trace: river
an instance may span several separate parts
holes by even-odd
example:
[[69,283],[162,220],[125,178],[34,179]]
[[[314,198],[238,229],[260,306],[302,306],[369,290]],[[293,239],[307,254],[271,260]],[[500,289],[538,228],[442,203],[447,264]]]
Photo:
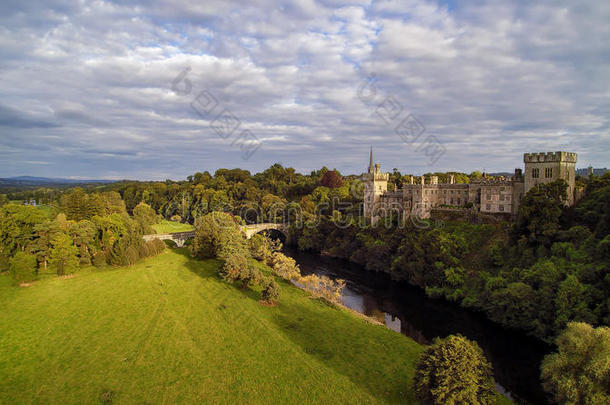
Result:
[[431,299],[421,290],[406,283],[393,281],[387,274],[370,272],[355,264],[342,260],[322,256],[313,253],[301,252],[292,247],[284,247],[284,253],[294,258],[299,265],[303,275],[315,274],[344,279],[346,284],[341,301],[348,307],[377,320],[396,332],[406,335],[422,344],[430,344],[434,338],[459,333],[476,342],[481,346],[488,360],[492,363],[498,390],[518,403],[547,404],[540,384],[539,367],[543,356],[551,350],[549,346],[520,332],[507,330],[488,320],[481,314],[473,312],[441,299]]

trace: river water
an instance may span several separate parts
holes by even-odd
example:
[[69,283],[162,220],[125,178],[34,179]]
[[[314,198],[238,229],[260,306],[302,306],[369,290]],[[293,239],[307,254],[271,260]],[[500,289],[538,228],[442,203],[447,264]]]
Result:
[[498,390],[518,403],[547,404],[540,384],[539,367],[543,356],[551,350],[549,346],[520,332],[507,330],[488,320],[481,314],[470,311],[441,299],[430,299],[422,290],[401,282],[394,281],[386,274],[366,271],[361,267],[343,260],[326,257],[311,253],[301,252],[292,247],[284,247],[284,253],[294,258],[299,265],[303,275],[315,274],[344,279],[346,283],[342,298],[343,304],[350,308],[377,320],[396,332],[406,335],[422,344],[430,344],[434,338],[459,333],[476,342],[481,346],[488,360],[492,363]]

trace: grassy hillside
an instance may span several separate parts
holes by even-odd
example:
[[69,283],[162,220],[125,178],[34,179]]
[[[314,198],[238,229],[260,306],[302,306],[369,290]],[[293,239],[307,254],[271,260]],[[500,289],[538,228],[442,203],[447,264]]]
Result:
[[156,232],[157,234],[161,234],[177,232],[181,232],[190,231],[194,229],[192,225],[177,222],[173,221],[163,220],[157,224],[152,225],[152,227]]
[[259,305],[257,292],[238,288],[223,282],[216,276],[218,260],[196,261],[188,258],[185,250],[172,250],[128,268],[82,271],[73,278],[48,278],[26,288],[14,287],[7,276],[0,276],[0,403],[99,403],[100,398],[112,397],[113,403],[406,403],[413,403],[411,387],[413,362],[422,347],[406,337],[310,298],[302,291],[286,283],[281,283],[282,299],[277,307]]
[[0,277],[0,348],[3,355],[0,364],[0,403],[96,403],[102,393],[112,391],[114,403],[184,403],[188,402],[237,403],[243,402],[270,403],[368,403],[412,401],[409,383],[413,374],[412,361],[422,348],[405,337],[309,298],[296,288],[283,283],[281,304],[272,308],[259,304],[257,293],[238,289],[216,278],[217,261],[192,261],[178,251],[170,251],[132,267],[80,273],[72,279],[46,279],[26,288],[11,287],[7,276]]

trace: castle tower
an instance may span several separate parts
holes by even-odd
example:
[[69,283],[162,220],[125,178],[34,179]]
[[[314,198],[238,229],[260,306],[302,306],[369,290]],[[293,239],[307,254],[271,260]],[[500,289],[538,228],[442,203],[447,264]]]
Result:
[[369,167],[367,172],[363,174],[361,178],[364,186],[363,195],[364,200],[363,209],[363,213],[364,217],[370,219],[373,223],[375,219],[374,216],[375,207],[379,204],[381,195],[387,191],[387,183],[389,179],[389,173],[382,173],[380,170],[380,164],[373,164],[373,157],[372,148],[371,146]]
[[525,170],[524,177],[524,193],[526,193],[533,187],[539,184],[552,182],[559,179],[563,179],[568,184],[568,188],[567,192],[568,196],[567,205],[573,205],[574,201],[575,179],[575,166],[577,159],[577,153],[558,151],[560,152],[534,153],[524,153]]

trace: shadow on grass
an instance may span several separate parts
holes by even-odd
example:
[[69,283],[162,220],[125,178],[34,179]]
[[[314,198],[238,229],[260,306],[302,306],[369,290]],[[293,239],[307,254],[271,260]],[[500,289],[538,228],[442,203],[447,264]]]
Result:
[[[303,292],[289,282],[275,278],[282,287],[282,295],[277,306],[269,308],[271,315],[270,319],[287,338],[302,348],[305,353],[348,378],[355,384],[367,391],[373,396],[394,403],[415,403],[411,387],[413,368],[405,364],[412,364],[420,350],[414,343],[406,349],[397,350],[391,345],[404,336],[396,335],[393,339],[387,330],[375,330],[376,326],[367,324],[365,320],[353,317],[323,301],[311,299]],[[217,259],[202,261],[191,257],[187,248],[171,249],[187,259],[185,264],[188,270],[202,278],[214,278],[221,282],[216,270],[222,261]],[[227,288],[233,288],[241,293],[243,297],[252,299],[252,305],[259,305],[260,291],[251,289],[242,289],[240,284],[224,283]],[[226,307],[222,303],[217,309],[225,311]],[[395,353],[404,353],[404,358],[400,355]]]
[[[405,365],[412,364],[419,352],[419,348],[415,345],[406,354],[404,350],[394,350],[391,344],[396,343],[385,331],[374,330],[377,326],[366,324],[365,320],[352,317],[323,301],[312,300],[310,305],[293,300],[283,302],[281,298],[274,320],[282,332],[292,341],[302,347],[304,352],[348,378],[355,384],[370,392],[373,396],[390,402],[415,403],[411,387],[413,368]],[[283,288],[298,288],[290,285]],[[396,354],[403,353],[405,358]],[[396,336],[398,341],[403,336]]]
[[194,258],[190,254],[188,248],[185,247],[181,248],[170,249],[174,252],[179,254],[187,259],[185,265],[188,270],[202,278],[206,279],[210,278],[215,279],[226,286],[228,288],[233,288],[241,293],[245,297],[258,301],[260,297],[260,293],[250,288],[242,288],[241,283],[231,284],[223,281],[218,275],[218,268],[222,265],[223,261],[219,259],[207,259],[204,261]]

